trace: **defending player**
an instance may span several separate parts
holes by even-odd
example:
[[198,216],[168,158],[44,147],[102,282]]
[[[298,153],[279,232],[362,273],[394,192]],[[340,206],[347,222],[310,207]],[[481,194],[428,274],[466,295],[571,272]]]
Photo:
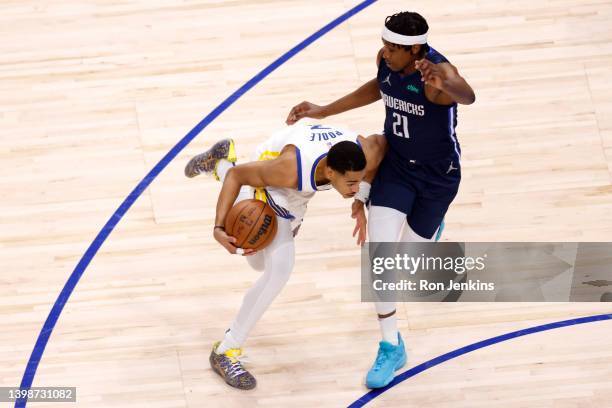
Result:
[[[386,18],[382,34],[383,48],[379,51],[376,61],[378,70],[377,76],[353,92],[326,106],[303,102],[292,109],[287,119],[287,124],[292,124],[304,117],[322,118],[372,103],[382,98],[386,108],[384,128],[388,149],[371,186],[369,214],[369,239],[373,242],[414,242],[437,240],[444,217],[458,190],[461,176],[460,150],[455,131],[457,123],[457,104],[471,104],[476,100],[473,90],[446,58],[427,44],[428,24],[421,15],[411,12],[402,12]],[[369,388],[385,387],[394,378],[394,371],[402,367],[406,360],[405,348],[397,327],[395,302],[377,302],[376,306],[382,335],[376,360],[367,375],[366,383]],[[356,200],[353,206],[353,214],[357,219],[356,230],[360,232],[359,242],[363,243],[365,236],[365,218],[362,202]],[[360,188],[361,201],[365,202],[371,185],[364,181]]]
[[[349,130],[331,126],[315,125],[289,127],[275,134],[257,148],[254,161],[233,167],[236,157],[233,140],[228,139],[218,142],[209,150],[192,158],[185,168],[186,176],[193,177],[201,173],[213,174],[224,183],[217,202],[214,232],[215,239],[232,254],[249,255],[247,259],[252,268],[264,272],[244,297],[241,308],[222,341],[214,344],[210,357],[211,366],[229,385],[241,389],[253,389],[257,381],[240,363],[241,348],[251,330],[286,283],[292,271],[294,262],[294,237],[306,211],[306,205],[316,192],[334,188],[345,198],[353,197],[358,190],[360,182],[366,174],[373,175],[384,154],[384,139],[380,136],[362,137]],[[236,239],[226,234],[224,224],[227,214],[235,202],[254,197],[268,202],[277,215],[277,233],[271,244],[261,251],[243,250],[235,246]]]

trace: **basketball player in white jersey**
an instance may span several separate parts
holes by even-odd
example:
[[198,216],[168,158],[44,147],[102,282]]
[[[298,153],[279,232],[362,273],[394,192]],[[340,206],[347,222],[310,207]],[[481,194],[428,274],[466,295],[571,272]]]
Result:
[[[345,198],[354,197],[358,191],[360,182],[367,176],[371,179],[384,155],[385,143],[384,138],[376,135],[365,138],[347,129],[321,125],[303,125],[290,127],[276,133],[256,149],[254,161],[234,166],[236,161],[234,142],[229,139],[222,140],[207,151],[192,158],[185,168],[185,175],[192,178],[201,173],[211,173],[224,183],[217,202],[214,232],[215,239],[232,254],[248,255],[247,259],[251,267],[263,273],[244,297],[242,305],[235,319],[226,332],[223,340],[214,344],[210,357],[211,366],[229,385],[241,389],[253,389],[256,385],[256,379],[241,365],[242,346],[251,330],[286,283],[294,266],[294,237],[302,221],[308,202],[316,192],[334,188]],[[256,198],[268,202],[277,215],[277,233],[270,245],[261,251],[244,250],[235,246],[236,239],[225,232],[224,220],[232,206],[237,202],[249,198]]]

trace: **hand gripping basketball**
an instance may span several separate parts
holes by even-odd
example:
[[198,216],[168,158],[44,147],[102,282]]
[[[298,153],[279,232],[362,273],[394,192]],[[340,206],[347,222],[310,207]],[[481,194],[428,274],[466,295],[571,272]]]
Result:
[[272,242],[276,233],[277,227],[276,215],[270,206],[261,200],[249,199],[238,202],[227,214],[225,225],[225,231],[228,236],[234,238],[233,245],[240,249],[257,251],[263,249]]

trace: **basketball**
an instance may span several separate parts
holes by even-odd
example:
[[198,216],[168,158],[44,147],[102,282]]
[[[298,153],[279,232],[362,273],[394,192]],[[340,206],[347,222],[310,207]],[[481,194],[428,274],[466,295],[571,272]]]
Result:
[[261,250],[271,243],[276,233],[277,227],[276,215],[270,206],[266,203],[262,201],[253,199],[247,199],[235,204],[226,217],[225,228],[228,235],[235,237],[237,241],[235,245],[240,248],[247,249]]

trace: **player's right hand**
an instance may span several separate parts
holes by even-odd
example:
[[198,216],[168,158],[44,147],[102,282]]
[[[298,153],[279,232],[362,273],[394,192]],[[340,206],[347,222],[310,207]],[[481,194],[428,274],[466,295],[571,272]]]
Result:
[[317,119],[322,119],[326,117],[324,113],[324,109],[322,106],[316,105],[306,101],[305,101],[297,105],[292,108],[286,120],[286,125],[293,125],[302,118],[307,117]]
[[[236,238],[228,235],[224,229],[218,228],[214,228],[214,238],[231,254],[236,254],[239,248],[234,244],[237,242]],[[257,252],[253,249],[244,249],[244,256],[254,255]]]
[[352,207],[352,212],[351,217],[356,220],[356,224],[353,233],[354,238],[357,234],[357,245],[363,246],[366,240],[367,232],[367,219],[365,213],[364,207],[364,203],[358,200],[354,200]]

